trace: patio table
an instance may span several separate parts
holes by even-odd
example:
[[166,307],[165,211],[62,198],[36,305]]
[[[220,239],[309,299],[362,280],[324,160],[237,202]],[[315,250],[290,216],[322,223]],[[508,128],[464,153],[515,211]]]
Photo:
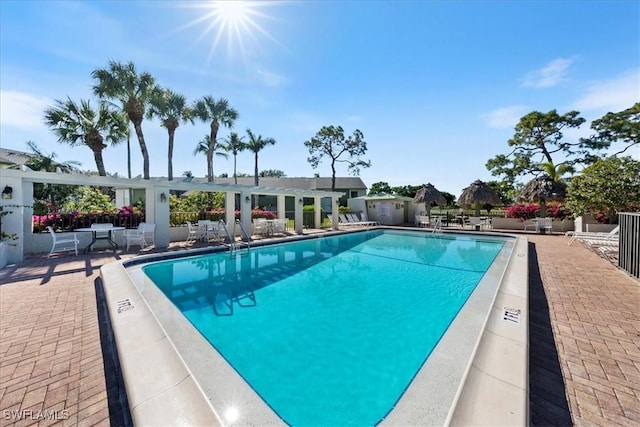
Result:
[[[86,227],[88,228],[79,228],[74,231],[81,232],[92,232],[92,239],[91,243],[84,248],[85,253],[92,250],[94,244],[99,240],[106,240],[109,245],[113,248],[114,252],[118,249],[118,245],[113,239],[113,232],[125,230],[125,227],[108,227],[92,228]],[[98,236],[98,232],[103,233],[107,234]]]

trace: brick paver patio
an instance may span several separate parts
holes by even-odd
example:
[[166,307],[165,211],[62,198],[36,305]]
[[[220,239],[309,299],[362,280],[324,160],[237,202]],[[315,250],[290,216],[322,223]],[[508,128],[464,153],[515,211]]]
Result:
[[[63,254],[49,260],[43,256],[33,256],[20,266],[0,270],[0,425],[122,425],[130,422],[126,401],[110,334],[99,277],[99,267],[116,259],[130,258],[136,253],[114,253],[105,251],[79,256]],[[531,420],[533,425],[640,425],[640,283],[576,242],[570,248],[564,236],[539,236],[530,234],[530,350]]]

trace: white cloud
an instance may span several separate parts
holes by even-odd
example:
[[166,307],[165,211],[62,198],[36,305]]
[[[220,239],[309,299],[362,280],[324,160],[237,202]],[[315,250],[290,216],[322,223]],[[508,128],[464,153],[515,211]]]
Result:
[[0,91],[0,124],[3,126],[9,126],[19,128],[25,130],[33,130],[37,128],[45,128],[43,121],[44,110],[50,105],[52,105],[52,101],[45,97],[38,96],[23,92],[13,91]]
[[286,84],[287,80],[285,76],[277,73],[262,69],[259,69],[257,73],[258,78],[261,83],[268,87],[280,87]]
[[542,68],[528,73],[525,76],[523,80],[522,86],[526,87],[541,88],[547,88],[555,86],[564,80],[568,70],[575,60],[567,58],[559,58],[550,62]]
[[572,108],[580,111],[587,110],[597,110],[617,112],[628,108],[640,101],[640,69],[630,71],[609,80],[594,82],[589,85],[586,90],[586,94],[580,98],[573,104]]
[[519,122],[521,117],[525,115],[529,108],[521,104],[512,106],[496,109],[483,116],[487,119],[487,124],[489,127],[499,129],[512,128]]

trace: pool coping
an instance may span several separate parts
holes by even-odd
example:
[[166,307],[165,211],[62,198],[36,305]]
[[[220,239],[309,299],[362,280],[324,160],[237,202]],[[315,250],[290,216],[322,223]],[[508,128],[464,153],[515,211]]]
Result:
[[[141,265],[148,262],[223,251],[224,246],[203,249],[141,256],[131,260],[111,263],[100,269],[134,425],[176,424],[211,425],[255,424],[266,425],[285,425],[277,415],[181,314],[156,286],[151,284],[141,271]],[[425,363],[399,401],[380,424],[385,425],[423,425],[438,420],[438,424],[457,425],[475,424],[528,425],[528,251],[526,239],[514,235],[469,232],[481,236],[494,236],[511,239],[513,247],[508,256],[506,268],[496,274],[501,275],[501,285],[495,290],[482,290],[481,282],[468,301],[479,298],[485,306],[461,311],[450,327],[465,328],[470,324],[482,325],[475,335],[471,331],[464,350],[470,356],[464,359],[462,378],[451,379],[447,371],[452,363],[447,356]],[[443,393],[442,386],[453,396],[449,407],[425,410],[420,406],[430,395]],[[317,238],[362,231],[348,230],[260,242],[255,242],[254,246]],[[419,377],[435,366],[444,372],[441,385],[423,381]],[[449,342],[443,338],[438,345],[448,352],[460,352],[459,343]],[[380,227],[384,229],[417,230],[414,228]],[[482,280],[488,279],[489,271]]]

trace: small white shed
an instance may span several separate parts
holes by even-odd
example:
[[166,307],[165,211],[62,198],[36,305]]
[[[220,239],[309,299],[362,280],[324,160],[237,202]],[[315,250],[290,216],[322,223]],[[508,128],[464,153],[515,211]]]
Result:
[[380,193],[382,194],[375,194],[348,199],[348,206],[352,211],[357,212],[367,211],[368,220],[377,221],[384,225],[400,225],[406,223],[411,222],[415,214],[415,207],[412,198],[393,194]]

